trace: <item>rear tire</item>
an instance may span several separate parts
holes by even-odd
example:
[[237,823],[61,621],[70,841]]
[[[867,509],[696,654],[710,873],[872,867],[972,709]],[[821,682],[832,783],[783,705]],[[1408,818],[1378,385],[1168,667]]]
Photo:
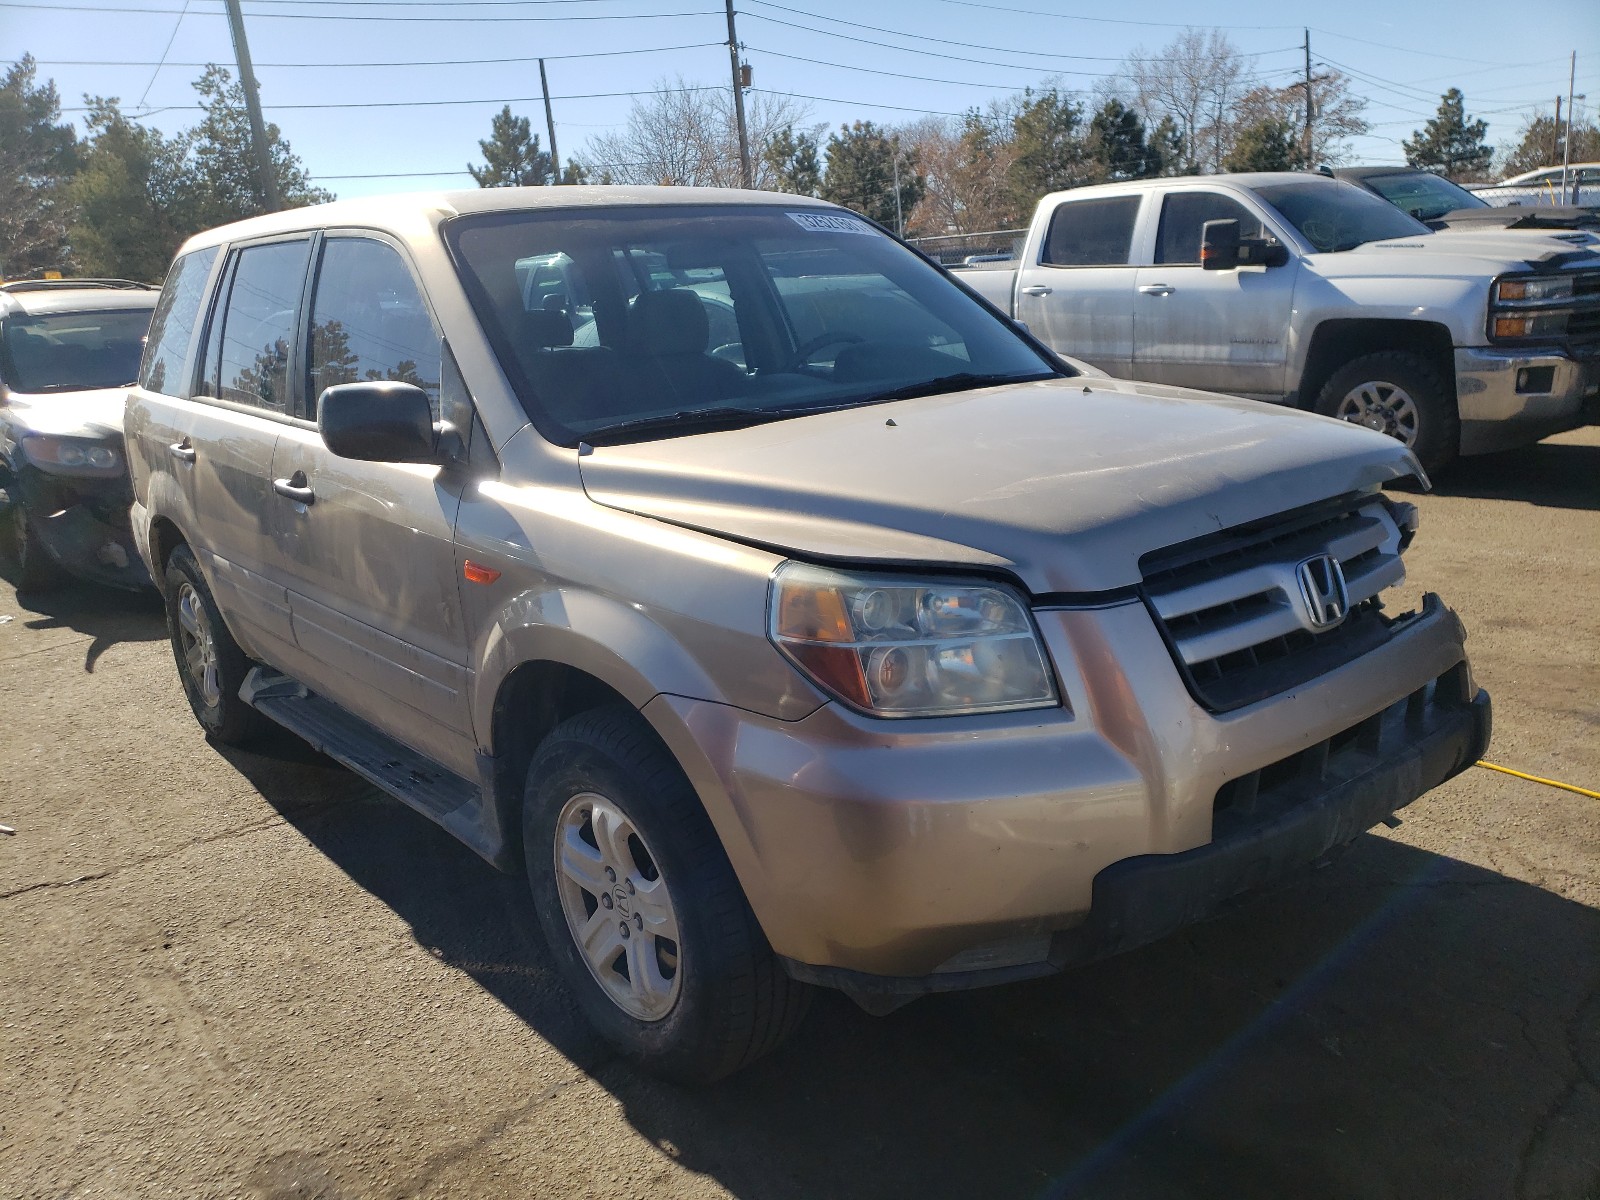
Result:
[[1430,476],[1441,471],[1457,458],[1459,446],[1459,417],[1451,388],[1434,365],[1422,355],[1400,351],[1385,351],[1359,356],[1335,372],[1325,384],[1314,406],[1317,412],[1371,428],[1400,440],[1412,449]]
[[772,1050],[797,1028],[809,1004],[811,989],[788,978],[766,940],[688,778],[635,710],[620,705],[593,710],[566,721],[548,735],[530,764],[523,811],[525,861],[538,917],[559,969],[585,1015],[597,1031],[645,1071],[683,1082],[706,1083],[728,1075]]
[[252,664],[228,631],[190,548],[182,544],[173,551],[166,566],[163,589],[169,635],[179,676],[192,711],[210,740],[230,746],[244,746],[254,742],[269,725],[266,717],[240,699],[239,691]]

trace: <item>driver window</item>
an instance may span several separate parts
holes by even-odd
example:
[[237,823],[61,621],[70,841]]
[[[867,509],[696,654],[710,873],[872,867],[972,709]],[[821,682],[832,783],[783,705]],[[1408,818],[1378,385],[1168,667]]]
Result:
[[435,419],[439,419],[440,340],[427,307],[401,255],[390,245],[368,238],[329,238],[324,244],[313,306],[309,360],[308,417],[315,420],[317,400],[323,390],[334,385],[360,381],[394,380],[413,384],[428,393]]
[[1202,231],[1205,222],[1215,220],[1238,220],[1240,238],[1260,238],[1263,234],[1262,222],[1240,203],[1228,196],[1214,192],[1186,191],[1169,194],[1163,201],[1155,260],[1158,265],[1199,265]]

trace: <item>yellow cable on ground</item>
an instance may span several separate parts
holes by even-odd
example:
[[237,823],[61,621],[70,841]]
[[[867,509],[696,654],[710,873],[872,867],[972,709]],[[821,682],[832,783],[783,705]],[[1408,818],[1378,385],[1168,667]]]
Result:
[[1481,760],[1474,765],[1484,768],[1596,799],[1600,799],[1600,792],[1530,774]]

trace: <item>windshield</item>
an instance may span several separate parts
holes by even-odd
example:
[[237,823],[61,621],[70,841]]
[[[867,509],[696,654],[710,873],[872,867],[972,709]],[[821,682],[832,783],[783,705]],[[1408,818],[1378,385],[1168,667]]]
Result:
[[1025,342],[1008,323],[952,283],[937,269],[854,215],[817,208],[714,205],[519,212],[460,218],[447,225],[446,236],[483,325],[535,426],[559,444],[659,437],[910,395],[1058,376],[1062,370]]
[[5,320],[3,336],[4,362],[0,364],[0,372],[11,392],[40,393],[115,387],[131,383],[138,375],[144,340],[151,320],[151,308],[35,315],[14,314]]
[[1392,204],[1420,220],[1429,221],[1461,209],[1490,207],[1487,203],[1450,181],[1429,172],[1419,171],[1399,174],[1368,176],[1364,182]]
[[1270,205],[1318,251],[1326,252],[1350,250],[1371,241],[1430,233],[1428,228],[1384,200],[1352,184],[1318,178],[1262,185],[1253,189],[1260,198]]

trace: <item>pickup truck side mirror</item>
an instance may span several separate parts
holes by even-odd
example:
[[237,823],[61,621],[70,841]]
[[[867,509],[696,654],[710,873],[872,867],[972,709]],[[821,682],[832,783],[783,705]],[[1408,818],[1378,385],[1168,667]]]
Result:
[[325,389],[319,397],[317,423],[323,441],[330,451],[340,457],[367,461],[435,464],[440,462],[439,431],[435,426],[428,394],[415,385],[394,380],[342,384]]
[[1238,219],[1219,219],[1205,222],[1202,226],[1200,260],[1203,270],[1235,270],[1240,264],[1241,243]]
[[1233,270],[1244,265],[1258,265],[1268,267],[1284,266],[1289,260],[1288,248],[1273,238],[1240,238],[1238,219],[1220,219],[1206,222],[1202,225],[1201,263],[1204,270]]

